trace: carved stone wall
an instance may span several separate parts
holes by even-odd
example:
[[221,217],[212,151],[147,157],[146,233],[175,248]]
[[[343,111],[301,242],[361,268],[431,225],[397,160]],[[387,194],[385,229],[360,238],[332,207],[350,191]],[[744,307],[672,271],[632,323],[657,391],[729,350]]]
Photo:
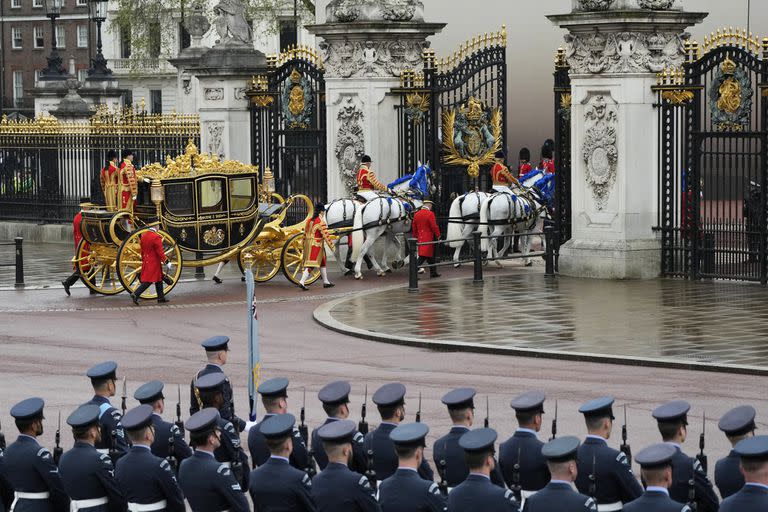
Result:
[[587,99],[585,117],[585,136],[581,151],[583,160],[586,165],[585,176],[588,185],[592,192],[596,208],[599,212],[605,208],[610,192],[616,180],[618,159],[617,135],[618,123],[618,109],[614,100],[609,96],[602,93],[596,93]]
[[344,23],[374,21],[389,21],[400,22],[419,21],[423,20],[423,2],[419,0],[331,0],[326,9],[327,21]]
[[360,161],[365,152],[365,139],[363,123],[363,113],[362,106],[357,98],[352,96],[343,96],[337,117],[338,123],[337,140],[335,151],[340,176],[348,194],[352,194],[356,185],[356,175]]
[[323,41],[319,45],[326,68],[326,77],[341,78],[376,77],[399,77],[404,69],[419,69],[422,64],[422,51],[430,45],[427,41],[421,41],[394,39],[380,40],[345,40]]
[[612,10],[633,10],[637,9],[652,10],[668,10],[682,7],[681,2],[677,0],[573,0],[573,10],[576,12],[596,12]]
[[669,67],[682,65],[685,57],[684,44],[689,35],[670,32],[621,32],[608,34],[597,32],[573,33],[565,35],[567,58],[573,74],[627,73],[660,72]]
[[204,124],[207,136],[206,138],[207,142],[205,151],[213,155],[218,155],[220,156],[224,154],[223,141],[222,137],[223,135],[225,124],[223,121],[209,121]]
[[204,88],[204,97],[206,101],[210,101],[214,102],[223,100],[224,96],[224,88]]

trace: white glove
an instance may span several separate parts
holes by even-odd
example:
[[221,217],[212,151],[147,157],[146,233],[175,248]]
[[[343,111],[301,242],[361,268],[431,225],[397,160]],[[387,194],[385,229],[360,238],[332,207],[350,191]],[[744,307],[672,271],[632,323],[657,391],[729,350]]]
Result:
[[166,267],[169,272],[172,271],[173,266],[172,262],[168,261],[166,264]]
[[251,429],[251,428],[256,426],[257,424],[257,422],[246,421],[246,424],[244,429],[246,433],[247,432]]
[[133,196],[132,199],[134,202],[137,198],[137,196]]

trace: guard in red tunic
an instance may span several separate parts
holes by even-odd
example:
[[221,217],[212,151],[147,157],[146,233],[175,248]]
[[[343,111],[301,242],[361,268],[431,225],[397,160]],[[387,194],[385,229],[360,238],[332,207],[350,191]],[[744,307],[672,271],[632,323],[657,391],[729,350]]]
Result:
[[310,274],[310,268],[319,268],[324,288],[330,288],[336,286],[329,281],[326,265],[325,243],[332,247],[337,239],[329,233],[324,219],[325,207],[322,203],[315,204],[315,217],[307,221],[304,232],[304,259],[303,264],[304,270],[298,286],[305,291],[309,289],[305,284]]
[[138,194],[138,188],[135,168],[133,164],[134,154],[132,150],[125,150],[123,153],[123,161],[119,169],[120,208],[120,210],[126,210],[133,213],[133,206]]
[[541,151],[541,155],[542,159],[539,168],[545,170],[547,174],[555,174],[555,163],[553,157],[553,142],[547,141],[543,146]]
[[361,166],[357,174],[356,181],[358,189],[357,195],[366,202],[378,197],[378,192],[387,192],[387,187],[379,181],[375,173],[371,170],[372,160],[370,156],[364,155],[361,161]]
[[505,159],[505,155],[503,151],[497,151],[494,156],[495,160],[495,164],[491,169],[491,173],[492,187],[494,191],[502,193],[512,194],[510,186],[516,184],[516,180],[512,175],[508,168],[504,163]]
[[[419,243],[428,242],[432,242],[438,240],[441,235],[439,227],[437,224],[435,215],[432,209],[433,205],[432,201],[426,200],[421,208],[415,214],[412,223],[412,235]],[[418,246],[418,254],[419,256],[417,265],[420,266],[426,261],[429,265],[435,265],[435,244]],[[429,266],[430,277],[434,278],[440,276],[435,266]],[[420,269],[418,273],[423,273],[424,269]]]
[[119,170],[116,165],[117,161],[117,153],[113,150],[109,150],[107,154],[107,162],[100,172],[100,181],[105,201],[105,204],[108,211],[115,211],[117,208],[119,179]]
[[[82,220],[82,212],[78,211],[73,220],[73,234],[75,249],[75,258],[79,257],[77,250],[82,238],[81,226]],[[70,287],[76,283],[81,277],[76,263],[74,266],[74,272],[69,277],[62,281],[62,284],[67,295],[70,296]],[[91,200],[88,198],[81,198],[80,203],[87,203]],[[85,252],[89,251],[89,245],[86,241],[84,245]],[[90,267],[84,266],[83,269],[87,271]],[[91,294],[94,294],[93,290],[89,290]]]
[[520,150],[519,155],[518,173],[518,177],[521,177],[532,170],[534,169],[530,163],[530,151],[526,146]]
[[165,298],[163,287],[163,267],[164,263],[169,274],[172,270],[172,264],[168,259],[163,249],[163,238],[157,233],[159,225],[158,219],[150,219],[149,230],[140,235],[140,241],[142,264],[140,275],[140,285],[130,297],[137,306],[142,293],[149,288],[150,285],[154,284],[156,290],[158,303],[166,303],[170,301]]

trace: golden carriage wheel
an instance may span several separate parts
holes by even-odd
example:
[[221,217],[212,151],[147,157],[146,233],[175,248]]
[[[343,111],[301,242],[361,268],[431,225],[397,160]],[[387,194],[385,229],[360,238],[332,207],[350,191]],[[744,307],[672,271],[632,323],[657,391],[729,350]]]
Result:
[[260,240],[257,238],[252,244],[241,251],[238,256],[238,263],[241,273],[245,274],[245,257],[248,253],[253,256],[253,262],[252,269],[254,281],[258,283],[263,283],[268,281],[275,277],[280,270],[281,266],[281,246],[276,246],[273,240]]
[[[121,245],[117,254],[117,268],[120,281],[128,292],[132,293],[139,287],[142,261],[141,257],[140,236],[150,229],[144,228],[132,233]],[[180,279],[182,268],[182,257],[180,248],[171,235],[160,228],[157,233],[163,238],[163,250],[173,266],[171,274],[165,272],[165,266],[163,266],[164,276],[170,277],[170,284],[164,281],[164,293],[169,293],[176,285]],[[157,295],[153,284],[140,297],[144,299],[156,299]]]
[[96,244],[89,245],[83,238],[77,246],[75,260],[75,267],[81,277],[81,281],[91,290],[97,293],[105,295],[116,295],[125,289],[119,279],[116,265],[117,247],[112,245]]
[[[287,279],[298,286],[303,271],[304,251],[304,232],[296,234],[287,240],[282,250],[281,255],[282,270]],[[320,268],[311,268],[309,277],[304,284],[309,285],[320,279]]]

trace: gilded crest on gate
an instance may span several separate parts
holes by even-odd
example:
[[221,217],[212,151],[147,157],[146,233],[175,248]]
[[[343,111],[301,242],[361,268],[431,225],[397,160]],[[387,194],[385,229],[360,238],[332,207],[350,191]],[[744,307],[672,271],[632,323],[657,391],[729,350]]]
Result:
[[204,232],[203,236],[203,240],[208,246],[215,247],[223,243],[225,239],[225,235],[224,231],[220,228],[214,226]]
[[443,145],[445,153],[444,160],[445,164],[451,164],[467,166],[467,172],[472,177],[478,177],[480,166],[493,163],[494,153],[501,148],[502,127],[501,112],[499,108],[488,108],[478,99],[471,97],[457,110],[448,110],[443,116]]
[[730,131],[739,132],[748,129],[751,117],[753,92],[751,80],[747,71],[739,67],[731,58],[726,58],[718,70],[712,84],[709,94],[710,109],[712,113],[712,125],[718,131]]
[[314,99],[313,92],[309,79],[298,70],[294,68],[284,84],[282,98],[282,113],[287,125],[291,129],[307,129],[310,125],[313,108]]
[[430,105],[430,98],[428,93],[424,92],[413,92],[407,94],[405,98],[405,111],[408,119],[412,120],[414,124],[420,125],[429,109]]

